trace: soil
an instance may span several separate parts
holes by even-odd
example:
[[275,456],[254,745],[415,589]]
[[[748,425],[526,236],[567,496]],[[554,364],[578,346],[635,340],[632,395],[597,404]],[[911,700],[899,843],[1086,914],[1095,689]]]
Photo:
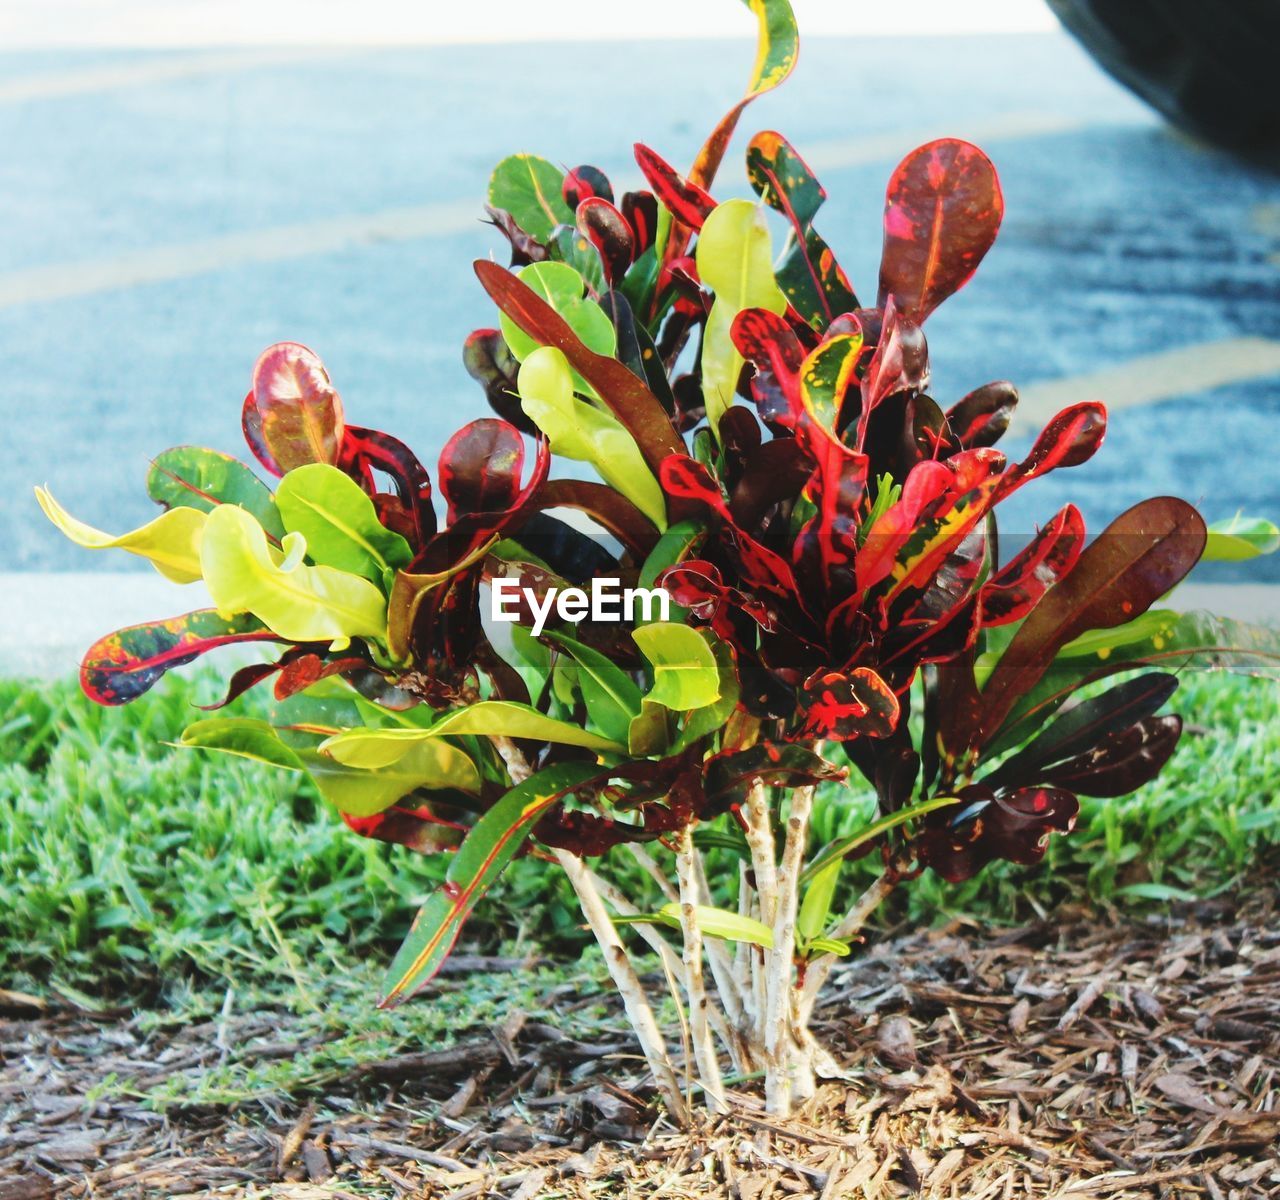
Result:
[[297,1052],[285,1014],[271,1011],[144,1035],[134,1014],[41,1010],[34,999],[0,991],[0,1200],[76,1197],[211,1196],[338,1200],[355,1196],[516,1200],[650,1196],[781,1200],[786,1197],[1136,1198],[1280,1196],[1280,927],[1272,881],[1261,880],[1243,897],[1193,905],[1135,925],[1077,911],[1014,930],[963,923],[883,941],[834,974],[817,1030],[846,1069],[790,1120],[770,1119],[750,1081],[733,1090],[734,1112],[679,1132],[655,1111],[636,1049],[620,1024],[614,1041],[586,1044],[526,1013],[513,1012],[501,1028],[470,1031],[456,1046],[376,1062],[319,1095],[238,1107],[164,1110],[128,1099],[96,1099],[94,1089],[110,1078],[133,1080],[138,1091],[236,1055],[267,1061]]

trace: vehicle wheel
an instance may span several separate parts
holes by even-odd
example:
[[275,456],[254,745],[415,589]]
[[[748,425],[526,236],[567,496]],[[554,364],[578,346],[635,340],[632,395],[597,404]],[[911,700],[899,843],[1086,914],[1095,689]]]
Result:
[[1106,71],[1152,105],[1177,126],[1233,147],[1280,147],[1280,72],[1275,65],[1280,49],[1280,0],[1047,0],[1059,20]]

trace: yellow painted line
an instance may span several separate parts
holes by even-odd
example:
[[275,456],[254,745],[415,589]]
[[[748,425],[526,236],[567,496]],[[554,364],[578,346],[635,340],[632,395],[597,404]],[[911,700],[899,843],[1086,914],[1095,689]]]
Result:
[[1259,337],[1242,337],[1189,346],[1164,352],[1140,356],[1102,370],[1034,384],[1021,390],[1013,428],[1023,432],[1030,428],[1040,428],[1059,410],[1083,401],[1101,400],[1110,412],[1210,390],[1226,385],[1280,374],[1280,342]]
[[[195,276],[245,264],[284,261],[385,241],[404,241],[453,235],[470,229],[481,216],[479,194],[474,202],[445,202],[287,225],[145,249],[116,256],[18,270],[0,274],[0,309],[59,300]],[[862,138],[810,143],[802,149],[815,169],[831,170],[866,163],[892,161],[920,142],[947,132],[986,141],[1060,133],[1084,127],[1088,123],[1051,114],[1015,113],[1000,118],[961,125],[955,128],[877,134]],[[222,55],[226,61],[267,64],[266,55]]]
[[796,146],[816,173],[900,159],[916,146],[940,137],[960,137],[980,145],[990,142],[1069,133],[1096,126],[1098,122],[1051,113],[1015,112],[996,117],[967,120],[940,120],[937,125],[905,131],[890,131],[849,139],[806,142]]
[[475,227],[481,217],[480,205],[468,202],[431,204],[285,225],[146,249],[110,258],[22,269],[0,274],[0,309],[77,297],[196,276],[246,264],[280,262],[386,242],[408,241],[460,233]]
[[346,52],[337,48],[310,48],[231,50],[186,54],[142,55],[126,63],[113,63],[73,70],[31,74],[0,81],[0,104],[30,102],[141,87],[168,82],[256,69],[292,65],[343,56]]

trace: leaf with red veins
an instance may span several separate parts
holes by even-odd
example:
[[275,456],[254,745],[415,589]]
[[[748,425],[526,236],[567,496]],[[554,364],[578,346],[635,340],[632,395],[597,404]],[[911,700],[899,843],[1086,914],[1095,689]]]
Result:
[[128,703],[149,690],[168,670],[186,665],[205,653],[224,645],[257,641],[278,641],[282,640],[250,615],[221,618],[214,609],[203,609],[168,619],[144,623],[117,630],[94,643],[85,654],[80,668],[80,682],[85,695],[101,705],[112,706]]
[[341,451],[344,431],[344,419],[341,401],[318,355],[299,343],[281,342],[263,352],[254,368],[250,405],[256,412],[243,418],[252,449],[258,450],[253,437],[258,437],[276,468],[285,471],[311,463],[336,464]]
[[651,148],[637,142],[634,147],[635,159],[657,199],[671,214],[675,220],[695,231],[700,230],[704,221],[715,207],[715,202],[707,192],[684,177]]
[[631,227],[621,212],[607,200],[596,196],[585,199],[578,205],[576,213],[576,227],[596,248],[604,265],[607,279],[612,286],[620,280],[633,260],[635,241]]
[[1008,471],[999,496],[1000,500],[1027,482],[1060,467],[1072,467],[1088,461],[1100,447],[1105,437],[1107,418],[1106,407],[1099,402],[1085,402],[1070,407],[1057,414],[1044,428],[1027,457]]
[[1077,560],[1084,546],[1085,528],[1082,516],[1074,505],[1067,505],[1041,530],[1023,550],[993,576],[981,589],[980,600],[983,627],[992,627],[1020,620],[1029,613],[1045,592],[1066,574]]
[[959,444],[966,450],[993,445],[1007,430],[1018,401],[1018,393],[1014,385],[1006,381],[995,381],[972,391],[945,413],[947,421]]
[[861,409],[857,423],[856,446],[859,451],[863,449],[871,416],[880,403],[889,396],[900,392],[924,390],[929,380],[929,365],[927,345],[923,332],[917,324],[898,312],[891,297],[885,310],[880,338],[861,381]]
[[524,438],[515,426],[494,418],[482,418],[465,425],[450,438],[441,453],[438,466],[439,487],[448,505],[448,521],[451,525],[467,514],[503,511],[511,507],[520,491],[525,457]]
[[921,324],[942,301],[962,287],[971,277],[996,238],[1003,214],[1003,199],[996,171],[985,153],[969,143],[955,139],[941,139],[916,148],[894,170],[886,191],[879,302],[884,307],[891,298],[903,315]]
[[621,211],[632,231],[634,240],[634,257],[638,258],[655,243],[657,233],[658,213],[658,200],[652,192],[642,190],[624,193],[621,202]]
[[562,184],[562,196],[569,209],[576,211],[583,201],[592,198],[600,198],[611,204],[614,198],[612,186],[606,174],[597,167],[583,164],[572,169],[565,174]]
[[819,671],[804,682],[801,692],[804,722],[796,736],[800,739],[846,741],[859,737],[883,738],[892,733],[899,719],[899,701],[892,689],[876,672],[860,666],[849,673]]

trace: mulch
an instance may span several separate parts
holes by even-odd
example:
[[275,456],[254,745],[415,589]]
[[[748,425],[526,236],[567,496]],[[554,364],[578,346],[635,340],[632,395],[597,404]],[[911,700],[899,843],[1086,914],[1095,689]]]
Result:
[[134,1014],[38,1010],[33,998],[0,994],[0,1200],[84,1197],[211,1196],[336,1200],[358,1196],[466,1200],[654,1196],[782,1200],[787,1197],[1107,1198],[1192,1197],[1227,1200],[1280,1195],[1280,930],[1273,881],[1260,881],[1241,897],[1187,906],[1141,923],[1115,923],[1081,911],[1010,931],[959,923],[882,942],[835,973],[817,1030],[846,1071],[786,1122],[770,1118],[749,1082],[733,1091],[734,1111],[682,1133],[655,1113],[634,1045],[620,1026],[611,1043],[576,1041],[571,1013],[558,1027],[514,1011],[501,1028],[470,1031],[459,1045],[374,1062],[318,1095],[230,1108],[157,1110],[137,1100],[94,1099],[95,1084],[128,1079],[135,1094],[233,1057],[264,1060],[296,1052],[285,1013],[266,1012],[144,1035]]

